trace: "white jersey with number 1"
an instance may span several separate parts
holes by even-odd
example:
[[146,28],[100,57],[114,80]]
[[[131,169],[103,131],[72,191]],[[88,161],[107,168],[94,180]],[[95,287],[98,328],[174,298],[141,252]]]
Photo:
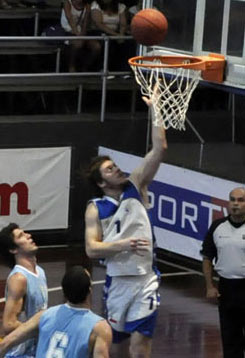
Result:
[[130,250],[121,252],[106,260],[107,270],[107,274],[111,276],[132,276],[145,275],[152,272],[153,258],[153,235],[151,223],[147,211],[142,202],[139,192],[133,183],[129,181],[124,190],[119,201],[107,196],[99,199],[92,200],[98,209],[99,217],[102,228],[104,242],[111,242],[131,237],[148,239],[150,245],[146,251],[141,252],[142,256]]

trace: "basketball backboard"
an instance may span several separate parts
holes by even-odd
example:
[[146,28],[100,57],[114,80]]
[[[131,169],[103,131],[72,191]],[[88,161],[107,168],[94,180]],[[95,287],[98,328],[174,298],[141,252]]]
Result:
[[244,93],[245,87],[245,0],[151,0],[153,1],[146,0],[142,7],[154,7],[163,12],[167,18],[169,26],[168,33],[163,43],[159,46],[139,48],[142,55],[146,55],[154,53],[158,55],[177,54],[182,54],[198,56],[203,55],[208,55],[210,52],[224,55],[227,61],[225,73],[225,80],[222,85],[235,89]]

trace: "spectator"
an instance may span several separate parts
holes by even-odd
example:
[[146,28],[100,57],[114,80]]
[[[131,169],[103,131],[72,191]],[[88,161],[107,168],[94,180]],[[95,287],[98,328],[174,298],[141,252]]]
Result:
[[[107,1],[103,0],[92,1],[91,8],[91,14],[92,22],[91,27],[94,35],[100,35],[104,33],[110,36],[123,36],[127,35],[127,29],[126,6],[116,0],[111,0]],[[108,66],[109,70],[120,71],[130,71],[127,60],[135,52],[135,48],[129,40],[121,40],[113,40],[110,42],[109,61]]]
[[5,0],[0,0],[0,9],[7,10],[5,9],[10,9],[13,7]]
[[[128,17],[128,22],[130,23],[135,14],[137,13],[141,10],[143,9],[143,0],[139,0],[136,4],[131,6],[127,9]],[[152,5],[152,8],[157,9],[154,5],[154,8]]]
[[[67,35],[72,36],[85,36],[89,34],[87,31],[90,18],[90,4],[88,4],[88,0],[65,0],[64,7],[62,11],[61,18],[61,25]],[[81,71],[86,71],[89,67],[93,65],[98,58],[101,50],[101,47],[98,41],[94,40],[79,40],[75,41],[72,41],[71,48],[69,63],[69,72],[75,72],[78,60],[81,66]],[[81,49],[87,50],[89,51],[81,55]]]
[[142,5],[143,1],[141,0],[139,0],[136,4],[129,7],[128,10],[129,17],[129,21],[130,23],[132,19],[135,14],[141,10],[142,10]]

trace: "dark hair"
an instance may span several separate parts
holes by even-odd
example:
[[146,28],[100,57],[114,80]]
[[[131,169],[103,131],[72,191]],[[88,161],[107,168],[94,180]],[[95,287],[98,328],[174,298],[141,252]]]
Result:
[[97,0],[97,2],[102,10],[109,10],[113,12],[113,13],[117,13],[118,12],[119,4],[119,0],[112,0],[109,2],[105,2],[102,0]]
[[17,246],[14,241],[14,236],[13,232],[14,230],[19,228],[19,225],[15,223],[9,223],[8,225],[3,228],[0,232],[0,245],[1,251],[0,249],[1,254],[8,265],[8,266],[12,266],[15,264],[15,260],[14,255],[9,251],[17,248]]
[[103,192],[101,188],[97,184],[102,182],[102,178],[100,169],[102,164],[106,161],[111,159],[109,156],[105,155],[103,156],[97,156],[93,158],[92,159],[88,168],[86,172],[86,177],[90,185],[94,195],[99,196],[103,196]]
[[[91,2],[90,0],[81,0],[81,2],[84,6],[85,5]],[[78,8],[77,10],[79,10]]]
[[67,271],[64,276],[62,280],[62,287],[65,298],[70,302],[74,304],[76,304],[84,302],[90,291],[91,283],[91,281],[89,275],[82,266],[74,266]]

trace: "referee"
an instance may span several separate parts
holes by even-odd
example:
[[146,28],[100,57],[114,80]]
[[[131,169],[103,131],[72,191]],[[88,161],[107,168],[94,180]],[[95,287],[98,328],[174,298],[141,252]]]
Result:
[[[215,220],[210,227],[205,237],[201,253],[203,256],[203,271],[206,283],[206,294],[207,298],[218,299],[221,334],[223,347],[223,358],[244,358],[245,344],[245,188],[238,187],[231,191],[229,197],[229,215],[221,219]],[[214,261],[214,268],[219,276],[219,283],[217,288],[213,282],[213,259]]]

